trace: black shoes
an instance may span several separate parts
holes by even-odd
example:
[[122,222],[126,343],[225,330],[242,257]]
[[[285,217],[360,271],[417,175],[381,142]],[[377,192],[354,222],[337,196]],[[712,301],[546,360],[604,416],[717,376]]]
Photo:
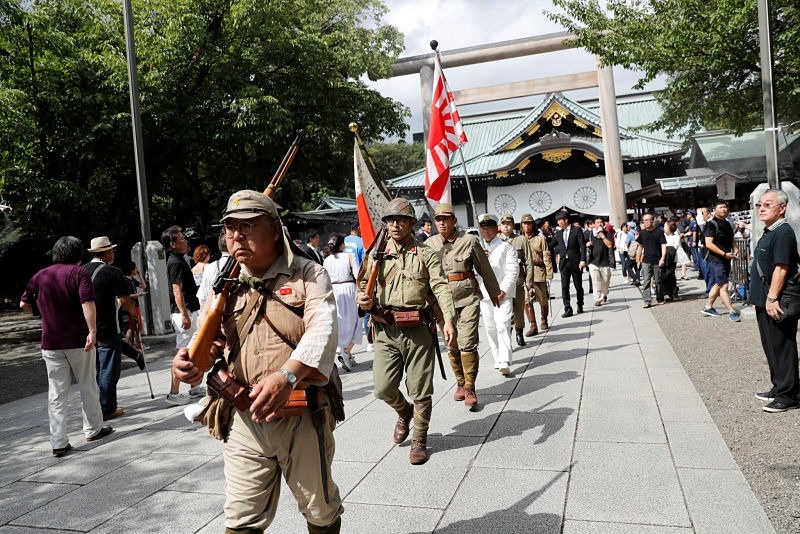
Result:
[[561,317],[564,318],[568,318],[573,316],[573,310],[570,308],[566,308],[564,312]]
[[72,446],[68,443],[65,448],[60,448],[52,449],[52,453],[54,457],[60,458],[64,456],[68,451],[72,450]]
[[584,312],[583,307],[582,305],[578,305],[577,308],[577,312],[578,314],[582,314]]
[[785,403],[781,401],[775,400],[761,408],[766,412],[775,413],[784,412],[791,409],[798,409],[798,402],[790,403]]
[[757,400],[760,400],[766,402],[771,402],[775,400],[774,395],[772,391],[768,391],[770,392],[757,393],[754,395]]
[[521,346],[526,346],[526,343],[523,336],[523,329],[521,328],[517,328],[515,329],[516,333],[516,341],[518,346],[523,347]]
[[86,438],[86,442],[91,442],[96,441],[108,436],[114,432],[113,428],[110,426],[103,426],[99,432],[93,436]]

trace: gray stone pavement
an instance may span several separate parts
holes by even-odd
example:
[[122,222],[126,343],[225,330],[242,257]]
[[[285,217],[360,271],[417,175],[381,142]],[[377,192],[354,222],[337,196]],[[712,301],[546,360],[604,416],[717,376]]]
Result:
[[[359,364],[352,373],[343,373],[347,418],[335,431],[337,449],[332,473],[344,497],[343,533],[538,533],[593,534],[766,533],[775,532],[732,456],[693,385],[650,312],[642,309],[638,291],[614,273],[609,303],[568,319],[560,319],[560,297],[553,300],[552,328],[515,350],[512,377],[498,375],[484,343],[478,380],[479,410],[470,412],[452,399],[454,384],[449,368],[447,382],[438,377],[429,440],[432,457],[423,467],[408,464],[409,441],[397,446],[390,439],[396,415],[372,396],[371,353],[356,351]],[[119,397],[126,414],[112,423],[117,431],[106,440],[86,444],[80,431],[78,391],[71,393],[71,442],[75,450],[60,460],[50,455],[45,393],[0,405],[0,503],[0,533],[77,532],[218,533],[224,531],[221,509],[224,497],[221,447],[202,426],[189,424],[179,407],[167,405],[162,398],[169,386],[169,348],[148,365],[156,399],[151,400],[144,372],[128,368],[119,384]],[[285,486],[272,532],[304,533],[305,523]],[[561,293],[557,278],[552,289]]]

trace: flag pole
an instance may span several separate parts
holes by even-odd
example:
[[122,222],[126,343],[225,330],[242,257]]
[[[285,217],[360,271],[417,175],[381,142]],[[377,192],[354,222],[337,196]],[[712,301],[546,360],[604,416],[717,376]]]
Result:
[[378,171],[377,167],[368,151],[366,146],[358,132],[359,125],[352,121],[349,125],[349,129],[354,135],[360,147],[366,155],[368,161],[378,180],[379,186],[388,198],[392,198],[379,171]]
[[459,145],[458,150],[462,164],[462,168],[469,196],[472,209],[473,221],[477,221],[478,214],[468,174],[466,168],[465,158],[464,158],[462,149]]
[[[463,152],[461,145],[458,145],[458,150],[462,165],[462,169],[469,196],[472,213],[473,221],[477,221],[478,214],[474,198]],[[438,47],[438,41],[432,40],[429,44],[434,51],[436,56],[436,60],[441,66],[441,59]],[[452,94],[449,87],[449,84],[444,77],[444,88],[447,95]]]

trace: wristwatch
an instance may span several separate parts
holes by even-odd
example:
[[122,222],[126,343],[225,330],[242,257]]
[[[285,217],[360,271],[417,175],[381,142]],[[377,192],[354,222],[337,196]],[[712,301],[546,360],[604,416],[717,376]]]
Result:
[[778,299],[777,297],[767,296],[767,301],[771,302],[769,303],[773,303],[777,301],[778,301]]
[[282,368],[277,371],[281,373],[285,376],[286,380],[291,386],[293,390],[296,388],[297,383],[297,379],[296,375],[292,372],[284,368]]

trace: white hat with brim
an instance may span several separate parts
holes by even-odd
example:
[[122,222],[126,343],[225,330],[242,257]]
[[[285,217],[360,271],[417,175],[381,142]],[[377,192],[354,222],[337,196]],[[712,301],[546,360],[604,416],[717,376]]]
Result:
[[90,243],[90,247],[87,252],[94,253],[98,253],[113,249],[117,247],[117,244],[112,244],[107,236],[101,236],[92,239]]

